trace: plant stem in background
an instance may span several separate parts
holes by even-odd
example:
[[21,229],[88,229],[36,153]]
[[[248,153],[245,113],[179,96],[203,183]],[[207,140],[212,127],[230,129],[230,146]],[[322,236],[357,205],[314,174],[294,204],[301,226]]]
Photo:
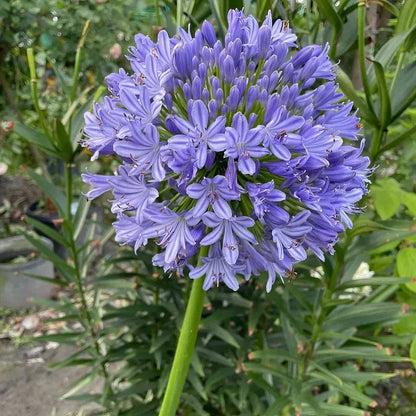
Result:
[[[32,48],[27,48],[27,55],[29,67],[30,77],[30,83],[31,95],[35,108],[37,114],[42,128],[46,136],[50,138],[50,133],[46,126],[42,111],[39,104],[37,88],[37,84],[38,80],[36,71],[36,67]],[[51,179],[46,167],[44,158],[41,154],[38,148],[30,144],[30,147],[33,153],[34,157],[44,176],[44,177],[50,181]],[[17,113],[19,121],[22,115],[17,112]]]
[[182,0],[178,0],[177,3],[177,11],[176,18],[177,22],[176,22],[178,27],[181,26],[182,26]]
[[66,198],[67,205],[66,209],[67,215],[68,220],[71,221],[72,219],[71,211],[72,199],[72,170],[71,172],[72,167],[70,163],[66,163],[65,166],[65,171],[66,189],[67,193]]
[[362,81],[367,103],[371,111],[374,113],[374,109],[371,98],[371,92],[367,76],[365,60],[365,8],[367,4],[365,0],[358,3],[358,45],[360,62],[360,66]]
[[75,62],[75,66],[74,71],[72,84],[70,98],[70,102],[72,103],[74,101],[76,94],[78,84],[79,72],[80,72],[81,58],[82,50],[87,34],[91,21],[87,20],[84,26],[80,40],[77,47]]
[[[85,278],[79,257],[80,253],[77,247],[77,243],[74,234],[74,227],[77,225],[73,223],[72,218],[71,209],[73,189],[72,170],[72,165],[69,163],[65,163],[65,182],[67,201],[67,208],[65,221],[68,221],[69,234],[68,238],[70,247],[69,247],[72,260],[74,264],[75,276],[75,287],[80,303],[79,311],[81,320],[84,324],[89,334],[93,348],[97,357],[102,357],[98,341],[98,337],[94,325],[93,319],[90,313],[90,309],[87,302],[84,283]],[[99,360],[99,366],[100,366],[105,385],[105,393],[102,399],[105,399],[108,394],[113,394],[109,375],[106,366],[103,360]]]
[[27,48],[27,55],[29,67],[30,75],[30,84],[31,94],[35,109],[39,120],[43,130],[46,136],[50,138],[50,133],[46,126],[44,117],[41,109],[39,103],[37,88],[37,83],[38,81],[36,71],[35,61],[33,52],[33,48]]
[[[182,392],[187,376],[197,337],[200,320],[204,303],[205,293],[203,286],[204,278],[198,278],[193,283],[192,288],[179,338],[171,371],[160,411],[159,416],[175,416]],[[201,259],[207,255],[208,251],[208,246],[202,246],[200,250],[198,265],[201,265]]]

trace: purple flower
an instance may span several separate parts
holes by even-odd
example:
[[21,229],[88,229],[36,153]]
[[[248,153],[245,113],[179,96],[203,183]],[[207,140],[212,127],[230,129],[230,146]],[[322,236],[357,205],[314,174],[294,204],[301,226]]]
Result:
[[96,174],[90,173],[87,168],[87,173],[81,175],[84,182],[89,185],[95,187],[84,195],[89,199],[93,199],[112,189],[113,189],[112,179],[105,175]]
[[195,183],[188,186],[187,191],[188,196],[194,199],[198,200],[192,211],[193,216],[200,218],[207,210],[210,205],[219,218],[223,218],[226,219],[232,217],[232,211],[227,201],[239,199],[239,194],[232,191],[225,177],[218,175],[213,178],[205,178],[199,183]]
[[232,217],[227,219],[219,218],[214,212],[206,212],[203,217],[203,221],[206,226],[213,229],[212,231],[201,240],[200,244],[210,246],[217,242],[223,236],[222,252],[225,259],[229,264],[235,264],[239,256],[239,249],[240,241],[244,240],[253,244],[258,244],[254,236],[247,228],[253,227],[255,222],[251,218],[242,216],[238,217]]
[[192,107],[190,113],[193,123],[191,123],[179,117],[174,117],[172,120],[176,127],[182,134],[175,135],[168,140],[169,146],[174,152],[178,153],[185,147],[193,147],[196,151],[196,164],[199,169],[204,167],[207,160],[208,151],[208,147],[212,148],[217,142],[223,140],[225,127],[225,117],[218,117],[208,128],[208,111],[205,105],[202,101],[198,100],[192,103]]
[[[106,78],[110,95],[85,115],[85,139],[80,143],[93,153],[93,161],[100,155],[112,155],[119,166],[115,175],[83,174],[84,181],[93,187],[86,195],[92,199],[108,191],[113,192],[112,211],[118,215],[114,224],[117,242],[134,246],[135,251],[153,238],[159,246],[159,251],[153,258],[153,263],[168,272],[182,274],[189,270],[192,279],[205,277],[204,289],[223,282],[234,291],[238,288],[237,274],[246,279],[264,272],[268,275],[266,290],[270,291],[277,277],[283,280],[297,263],[304,260],[310,252],[322,259],[326,252],[332,254],[340,232],[353,225],[350,216],[359,212],[358,203],[366,193],[371,171],[368,158],[362,156],[364,142],[355,146],[361,126],[356,114],[335,83],[334,67],[328,56],[328,46],[311,45],[298,50],[295,36],[285,21],[273,21],[270,11],[262,23],[238,10],[228,12],[228,28],[224,43],[217,39],[213,25],[205,21],[195,35],[179,27],[177,37],[169,38],[167,31],[160,31],[156,42],[141,34],[135,36],[136,45],[130,49],[130,73],[122,69]],[[202,259],[202,265],[195,267],[197,254],[203,246],[209,246],[208,256]]]
[[211,147],[216,151],[225,151],[224,155],[233,159],[238,159],[238,168],[242,173],[252,175],[256,172],[256,165],[253,158],[260,158],[270,153],[266,148],[260,146],[263,140],[262,128],[250,129],[246,118],[241,112],[234,115],[232,123],[232,127],[227,127],[225,137],[221,140],[217,140]]
[[148,227],[144,234],[145,238],[159,238],[158,243],[161,247],[166,248],[165,255],[166,264],[172,262],[176,259],[178,254],[186,254],[186,250],[187,244],[193,245],[197,244],[188,226],[186,215],[180,215],[163,206],[161,208],[154,205],[145,211],[152,225]]
[[148,205],[154,202],[157,198],[159,194],[155,188],[146,183],[144,175],[130,176],[126,168],[123,166],[119,168],[120,176],[115,176],[112,181],[113,185],[113,194],[115,198],[112,207],[112,212],[117,213],[128,211],[136,211],[136,219],[141,223],[145,218],[144,212]]
[[192,279],[200,278],[205,275],[205,278],[203,286],[204,290],[207,290],[214,284],[218,285],[220,282],[224,282],[229,288],[235,291],[238,290],[239,285],[235,275],[237,273],[243,273],[244,267],[240,265],[231,265],[225,261],[218,244],[210,247],[209,256],[202,259],[203,265],[193,269],[188,276]]
[[117,141],[114,145],[114,149],[117,154],[130,162],[132,169],[130,174],[144,174],[150,171],[154,179],[161,182],[165,176],[165,169],[162,162],[161,155],[161,145],[158,130],[154,125],[150,124],[146,125],[144,129],[141,123],[133,120],[129,125],[130,131],[129,136],[123,140]]
[[275,185],[273,181],[263,184],[256,184],[248,182],[246,184],[249,196],[254,208],[254,212],[257,218],[264,222],[265,216],[280,217],[282,222],[287,222],[289,219],[289,214],[276,203],[286,200],[286,196],[282,191],[275,189]]

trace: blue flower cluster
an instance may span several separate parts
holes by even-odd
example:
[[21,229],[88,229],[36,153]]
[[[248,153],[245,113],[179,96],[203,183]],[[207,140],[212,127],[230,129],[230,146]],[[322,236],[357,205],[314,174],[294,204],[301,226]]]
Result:
[[[254,17],[232,9],[228,15],[229,28],[224,43],[217,39],[213,26],[206,20],[194,36],[179,27],[179,37],[170,38],[165,31],[161,31],[156,42],[141,34],[135,36],[136,46],[130,49],[131,75],[122,70],[108,76],[106,80],[111,94],[86,115],[84,146],[88,147],[95,160],[100,155],[116,155],[121,163],[115,176],[86,173],[83,180],[94,187],[87,194],[91,199],[111,190],[114,196],[111,209],[118,217],[114,224],[117,242],[134,246],[135,251],[153,238],[162,249],[153,259],[155,265],[182,274],[184,266],[189,267],[191,279],[204,278],[204,290],[222,281],[233,290],[238,290],[237,274],[247,279],[262,272],[268,272],[267,292],[271,290],[277,276],[284,277],[311,252],[322,259],[325,251],[332,253],[339,233],[353,224],[347,215],[357,212],[356,204],[367,191],[369,158],[361,156],[364,143],[358,148],[348,143],[356,140],[361,124],[335,83],[334,68],[328,57],[328,48],[314,45],[297,50],[296,38],[285,21],[273,21],[270,12],[260,27]],[[202,246],[209,246],[208,254],[197,267],[191,264]]]

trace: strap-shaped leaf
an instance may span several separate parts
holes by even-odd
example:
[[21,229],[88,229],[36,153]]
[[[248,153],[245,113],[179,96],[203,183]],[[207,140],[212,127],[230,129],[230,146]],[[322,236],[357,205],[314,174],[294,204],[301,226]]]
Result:
[[62,191],[53,184],[51,183],[41,175],[37,174],[34,170],[30,169],[29,168],[28,173],[31,178],[41,189],[47,196],[51,198],[55,205],[61,217],[65,217],[66,209],[66,197]]
[[332,1],[330,0],[316,0],[319,9],[321,14],[327,19],[338,33],[342,28],[342,21],[336,10]]
[[24,139],[37,146],[41,150],[49,155],[56,157],[57,155],[57,149],[53,145],[48,137],[31,127],[18,122],[15,125],[15,132],[19,135]]
[[366,102],[360,97],[353,85],[347,74],[339,67],[337,70],[337,81],[341,89],[347,97],[349,99],[353,102],[355,107],[359,110],[359,115],[366,121],[373,126],[378,126],[379,122],[376,115],[373,112],[368,106]]
[[376,77],[378,88],[380,104],[379,118],[382,129],[383,128],[387,127],[391,119],[391,104],[383,66],[377,60],[372,60],[375,70]]
[[416,60],[415,60],[404,68],[399,74],[392,95],[392,121],[398,118],[412,103],[416,98]]
[[[400,51],[405,42],[413,37],[416,32],[416,24],[409,29],[405,31],[394,36],[385,43],[380,49],[376,55],[374,59],[381,64],[384,68],[388,68],[393,61],[398,52]],[[373,89],[376,85],[376,78],[375,69],[374,65],[370,65],[368,69],[368,80],[370,85]]]
[[71,162],[73,158],[73,153],[72,146],[69,135],[62,123],[59,119],[55,119],[54,126],[55,141],[59,149],[59,157],[67,162]]
[[53,228],[27,215],[25,220],[37,230],[43,233],[45,236],[66,247],[69,247],[69,244],[67,240]]

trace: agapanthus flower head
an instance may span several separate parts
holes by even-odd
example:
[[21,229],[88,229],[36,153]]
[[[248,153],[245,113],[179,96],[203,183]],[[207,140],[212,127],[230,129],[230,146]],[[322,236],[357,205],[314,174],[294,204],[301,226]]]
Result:
[[[157,43],[142,34],[135,36],[136,46],[130,49],[131,74],[123,70],[106,77],[110,95],[95,105],[93,112],[86,114],[85,139],[81,145],[88,147],[95,160],[100,154],[117,156],[120,164],[115,176],[84,174],[84,181],[95,188],[86,195],[92,198],[111,190],[113,194],[112,211],[117,214],[116,241],[138,249],[153,238],[161,249],[154,257],[155,264],[180,274],[188,267],[190,279],[205,278],[204,289],[223,282],[233,290],[237,290],[240,275],[244,280],[266,271],[269,277],[266,289],[270,291],[277,277],[284,278],[296,263],[302,261],[312,252],[322,259],[325,252],[332,253],[340,231],[352,226],[349,215],[357,212],[357,203],[368,190],[369,158],[361,156],[363,145],[354,147],[361,124],[335,82],[335,69],[328,57],[328,46],[313,45],[297,50],[296,38],[285,21],[273,21],[270,11],[262,24],[238,10],[231,10],[228,15],[229,27],[223,42],[217,38],[213,26],[206,20],[194,35],[179,27],[179,36],[170,38],[164,30],[159,33]],[[201,248],[208,246],[208,254],[197,267],[195,259]]]

